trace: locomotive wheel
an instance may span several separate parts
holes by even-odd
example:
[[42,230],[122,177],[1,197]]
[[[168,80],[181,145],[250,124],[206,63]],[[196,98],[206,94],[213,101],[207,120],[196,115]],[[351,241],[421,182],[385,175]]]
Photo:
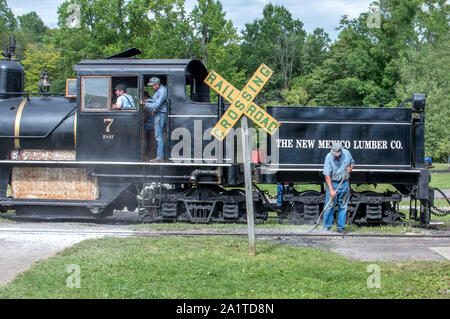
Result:
[[235,222],[242,223],[246,223],[247,221],[246,206],[245,197],[245,193],[243,190],[237,189],[233,189],[228,191],[227,192],[226,190],[225,195],[236,196],[240,196],[243,200],[239,202],[238,209],[238,220]]
[[[236,222],[243,223],[247,223],[247,215],[246,198],[245,191],[241,189],[233,189],[226,192],[225,195],[236,196],[240,196],[241,200],[239,203],[239,218]],[[267,220],[268,216],[268,212],[264,207],[261,201],[254,201],[254,218],[256,224],[263,224]]]
[[381,219],[368,220],[366,210],[370,203],[370,199],[369,202],[364,202],[363,199],[358,199],[359,196],[368,198],[373,197],[380,197],[385,195],[371,191],[366,191],[359,193],[353,193],[357,197],[352,197],[352,200],[359,201],[357,200],[363,201],[359,203],[358,208],[349,218],[350,222],[354,223],[359,226],[367,224],[367,225],[372,226],[383,224],[388,225],[396,225],[401,222],[406,216],[402,213],[396,211],[394,207],[392,207],[391,202],[387,202],[377,203],[373,205],[379,205],[381,208]]
[[294,202],[293,204],[289,206],[287,216],[287,220],[289,224],[291,224],[298,225],[303,224],[303,209],[304,203]]
[[155,209],[141,208],[139,212],[139,221],[143,223],[151,223],[156,221],[157,217],[159,214],[157,210]]
[[[314,224],[316,221],[320,213],[319,209],[320,205],[314,202],[312,203],[307,203],[298,201],[294,201],[290,203],[287,203],[287,214],[286,218],[289,224],[293,224],[297,225],[304,224]],[[297,196],[302,197],[319,197],[321,196],[320,192],[314,191],[304,191]]]

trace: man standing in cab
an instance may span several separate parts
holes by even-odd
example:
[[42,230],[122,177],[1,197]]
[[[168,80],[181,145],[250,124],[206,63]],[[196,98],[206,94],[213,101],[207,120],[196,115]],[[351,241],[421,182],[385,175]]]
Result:
[[325,231],[330,231],[333,222],[334,214],[334,209],[337,201],[338,207],[337,220],[338,224],[337,231],[344,234],[346,221],[347,207],[350,197],[350,192],[349,177],[355,163],[349,151],[342,148],[342,145],[338,143],[333,143],[330,151],[325,158],[323,173],[326,183],[326,198],[325,203],[327,204],[332,197],[332,201],[328,206],[323,218],[323,226]]
[[165,161],[164,156],[164,140],[163,131],[166,119],[167,111],[167,91],[166,87],[162,85],[160,79],[157,77],[151,77],[147,85],[151,87],[155,92],[155,93],[152,99],[148,99],[145,105],[145,108],[150,111],[154,114],[154,126],[155,138],[157,142],[157,157],[149,161],[156,163]]

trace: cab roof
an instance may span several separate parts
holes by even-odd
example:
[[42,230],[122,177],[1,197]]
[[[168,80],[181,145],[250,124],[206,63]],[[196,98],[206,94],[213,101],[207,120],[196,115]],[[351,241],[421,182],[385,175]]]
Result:
[[199,76],[205,78],[207,74],[206,68],[201,61],[194,59],[145,59],[123,58],[114,58],[112,59],[90,60],[83,60],[77,63],[74,67],[74,71],[82,73],[104,73],[125,74],[129,72],[144,74],[165,74],[182,73],[189,76],[190,75]]

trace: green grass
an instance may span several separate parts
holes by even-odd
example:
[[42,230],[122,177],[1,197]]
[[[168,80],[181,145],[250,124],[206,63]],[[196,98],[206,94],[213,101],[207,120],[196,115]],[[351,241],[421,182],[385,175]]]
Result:
[[14,210],[10,210],[5,213],[1,213],[0,216],[0,224],[3,223],[14,223],[14,221],[10,219],[6,218],[4,218],[4,217],[13,215],[15,212]]
[[[434,204],[436,207],[441,208],[448,210],[449,205],[447,201],[442,199],[435,199]],[[446,221],[444,220],[450,221],[450,213],[449,215],[440,217],[440,216],[431,215],[431,220],[435,220]],[[409,201],[401,201],[399,206],[409,206]],[[399,210],[404,213],[405,213],[408,218],[409,218],[409,210]],[[419,210],[420,205],[419,200],[417,204],[417,209]],[[414,201],[412,204],[414,208]]]
[[440,199],[435,199],[434,201],[434,205],[437,207],[449,207],[450,205],[447,201],[448,200]]
[[[381,289],[367,288],[367,279],[372,274],[367,272],[368,262],[350,261],[339,255],[318,249],[294,247],[265,241],[257,241],[257,256],[248,257],[248,245],[245,239],[214,237],[202,238],[192,238],[130,239],[108,238],[84,241],[45,261],[38,262],[5,287],[0,289],[0,298],[277,298],[448,298],[447,290],[450,277],[450,264],[446,262],[431,262],[377,263],[381,269]],[[68,288],[66,284],[70,273],[66,272],[68,265],[80,265],[81,288]]]
[[1,218],[0,219],[0,224],[10,223],[14,223],[15,222],[9,219]]
[[433,163],[433,168],[429,170],[443,170],[450,169],[450,164],[446,163]]
[[443,174],[430,174],[431,176],[431,181],[430,186],[438,188],[442,190],[445,190],[450,189],[450,174],[446,174],[442,173]]
[[[438,207],[439,208],[445,209],[447,210],[450,205],[446,200],[440,199],[435,199],[434,202],[434,206]],[[400,204],[400,206],[409,206],[409,201],[401,201]],[[419,208],[420,202],[418,201],[417,205],[419,210]],[[447,218],[450,219],[450,215],[448,215]],[[412,204],[413,208],[414,206],[414,201]],[[408,211],[407,211],[408,213],[410,212]]]
[[[320,185],[314,184],[295,184],[295,189],[300,192],[308,190],[312,190],[320,192]],[[265,191],[266,190],[270,192],[268,193],[272,196],[276,195],[277,191],[277,185],[275,184],[257,184],[257,185],[260,189]]]

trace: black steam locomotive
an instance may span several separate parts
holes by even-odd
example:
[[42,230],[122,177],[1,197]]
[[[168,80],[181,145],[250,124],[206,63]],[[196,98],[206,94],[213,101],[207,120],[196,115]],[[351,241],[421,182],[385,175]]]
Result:
[[[10,52],[4,52],[5,59],[0,60],[0,211],[15,210],[17,216],[48,218],[100,218],[113,214],[114,210],[137,211],[141,221],[238,222],[246,222],[245,192],[240,188],[243,184],[243,169],[239,144],[241,131],[239,127],[222,142],[211,136],[211,130],[228,107],[219,96],[219,103],[210,103],[210,89],[204,82],[208,71],[199,60],[140,60],[133,57],[140,51],[131,49],[100,60],[83,60],[75,65],[76,79],[68,79],[66,96],[55,96],[48,92],[48,78],[43,73],[40,94],[23,93],[24,69],[13,57],[13,44]],[[253,195],[256,219],[264,222],[274,210],[280,220],[295,223],[311,223],[317,218],[324,204],[325,196],[322,171],[323,161],[333,141],[339,141],[350,150],[356,163],[350,179],[351,184],[392,184],[397,192],[351,192],[348,223],[365,224],[393,223],[400,218],[399,205],[403,194],[421,205],[410,208],[410,216],[428,224],[433,198],[433,189],[429,187],[430,176],[424,164],[424,94],[414,94],[411,108],[306,107],[269,106],[268,112],[282,124],[274,136],[258,134],[260,159],[254,162],[254,177],[258,183],[278,184],[280,190],[277,204],[270,201],[265,193],[255,185]],[[168,89],[168,111],[165,129],[166,163],[149,163],[148,148],[157,142],[147,138],[144,129],[144,94],[148,80],[156,75]],[[131,110],[116,110],[111,107],[115,98],[113,88],[120,83],[126,86],[137,107]],[[294,183],[321,185],[321,191],[295,191]]]

